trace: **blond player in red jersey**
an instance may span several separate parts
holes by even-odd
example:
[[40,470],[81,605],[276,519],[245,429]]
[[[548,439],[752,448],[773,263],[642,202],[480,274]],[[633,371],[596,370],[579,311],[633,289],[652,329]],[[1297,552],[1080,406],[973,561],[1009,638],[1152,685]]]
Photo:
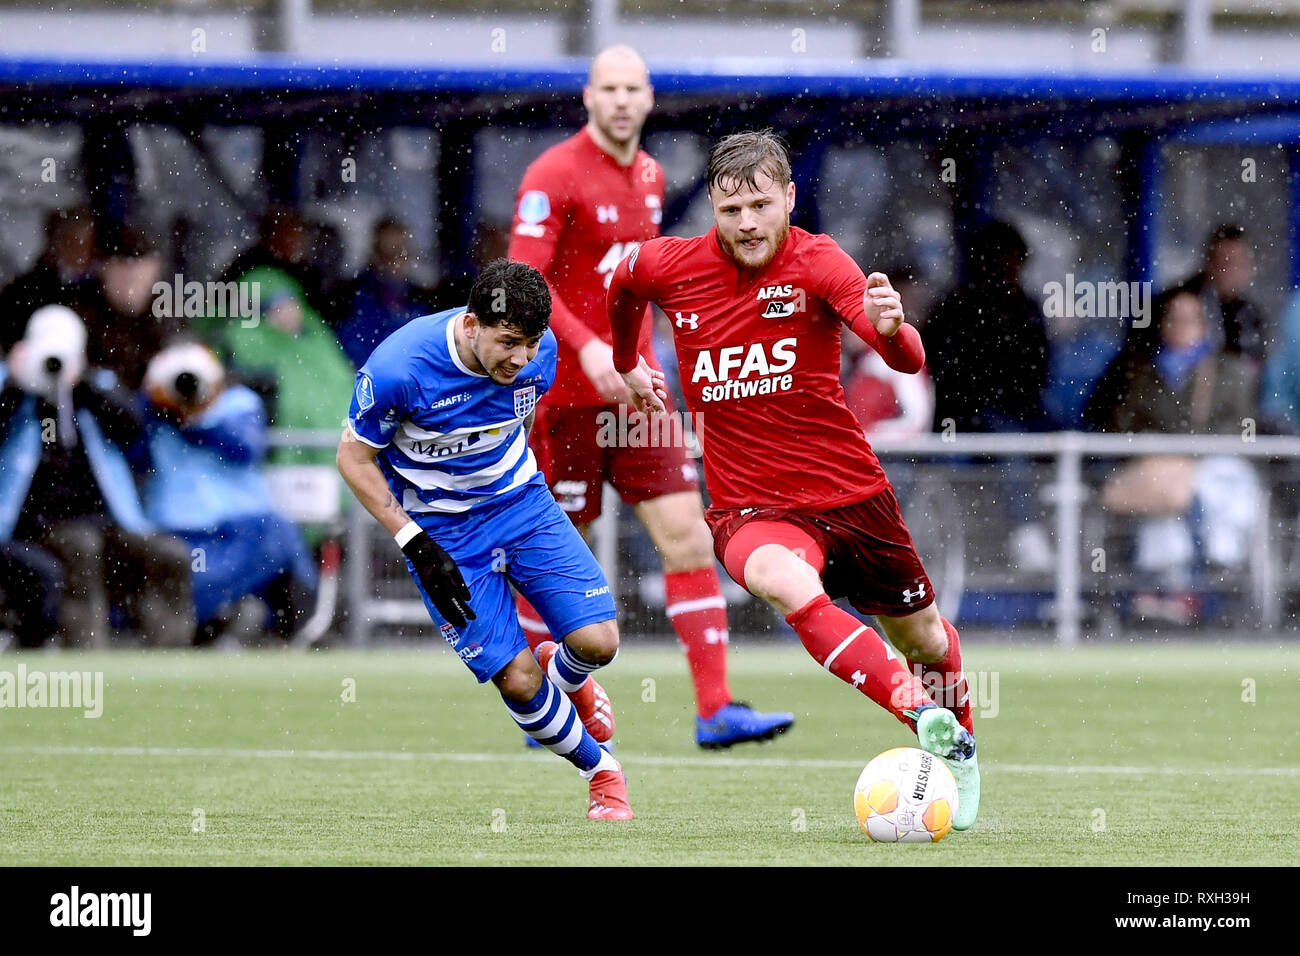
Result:
[[[793,713],[761,713],[731,699],[726,666],[727,619],[694,467],[686,452],[684,429],[652,433],[635,425],[636,411],[619,405],[630,397],[613,363],[604,303],[610,276],[620,260],[643,241],[659,236],[664,194],[663,169],[639,146],[642,129],[654,102],[646,64],[630,46],[614,46],[595,56],[582,96],[589,120],[580,132],[546,151],[528,167],[519,188],[508,257],[542,271],[553,293],[551,326],[560,344],[558,381],[540,404],[533,440],[539,463],[558,502],[583,533],[600,513],[603,484],[609,482],[645,525],[664,563],[667,613],[687,655],[697,702],[696,740],[702,747],[725,747],[748,740],[769,739],[793,726]],[[588,728],[599,741],[613,733],[613,712],[595,680],[573,699]],[[530,642],[543,658],[552,651],[546,622],[520,597],[518,614]],[[654,361],[648,326],[636,345]]]
[[[607,295],[615,362],[638,408],[656,414],[665,411],[664,377],[637,354],[647,301],[658,304],[671,319],[686,402],[703,428],[704,469],[713,500],[707,515],[717,556],[735,580],[782,612],[815,661],[914,728],[922,747],[945,759],[959,786],[954,829],[969,829],[979,809],[979,778],[971,710],[957,630],[938,613],[931,584],[905,526],[892,487],[846,403],[839,379],[841,325],[846,324],[896,370],[915,374],[925,362],[920,336],[906,321],[899,296],[881,272],[868,277],[832,239],[789,226],[796,195],[786,149],[770,131],[733,134],[717,142],[710,154],[707,176],[716,227],[703,236],[687,239],[663,237],[643,244],[617,266]],[[843,595],[861,612],[873,615],[912,670],[873,631],[831,602]]]

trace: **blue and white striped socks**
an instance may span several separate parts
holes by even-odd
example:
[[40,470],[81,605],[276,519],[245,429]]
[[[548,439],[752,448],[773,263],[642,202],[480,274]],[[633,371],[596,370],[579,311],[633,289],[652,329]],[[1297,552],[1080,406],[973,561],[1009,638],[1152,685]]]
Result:
[[[620,766],[591,736],[578,718],[575,707],[552,679],[546,679],[534,699],[522,704],[502,697],[513,718],[524,732],[543,746],[573,763],[588,781],[599,771],[616,769]],[[586,676],[585,672],[575,686],[580,687]]]
[[573,652],[565,642],[561,641],[549,664],[547,675],[564,693],[574,693],[580,689],[590,674],[612,662],[614,658],[604,664],[594,664],[583,659]]

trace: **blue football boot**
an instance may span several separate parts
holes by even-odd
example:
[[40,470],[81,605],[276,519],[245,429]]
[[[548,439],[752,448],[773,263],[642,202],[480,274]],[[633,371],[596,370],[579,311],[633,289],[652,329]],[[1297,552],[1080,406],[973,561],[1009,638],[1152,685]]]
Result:
[[770,740],[790,729],[795,723],[794,715],[788,712],[776,713],[764,713],[755,710],[745,703],[733,701],[718,710],[711,719],[696,718],[696,742],[703,749],[724,749],[736,744],[745,742]]

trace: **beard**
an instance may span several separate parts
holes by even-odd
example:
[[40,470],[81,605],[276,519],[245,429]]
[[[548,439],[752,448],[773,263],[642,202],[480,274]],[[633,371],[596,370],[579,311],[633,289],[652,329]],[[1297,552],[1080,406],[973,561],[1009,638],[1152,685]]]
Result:
[[620,147],[624,147],[638,140],[641,132],[642,126],[632,122],[627,128],[627,133],[619,133],[614,126],[612,119],[607,122],[601,122],[597,120],[596,125],[602,134],[611,142]]
[[743,268],[754,270],[762,269],[772,261],[788,235],[790,227],[788,215],[781,226],[771,235],[765,235],[761,237],[768,240],[757,259],[747,255],[743,247],[727,239],[718,231],[718,240],[725,253]]

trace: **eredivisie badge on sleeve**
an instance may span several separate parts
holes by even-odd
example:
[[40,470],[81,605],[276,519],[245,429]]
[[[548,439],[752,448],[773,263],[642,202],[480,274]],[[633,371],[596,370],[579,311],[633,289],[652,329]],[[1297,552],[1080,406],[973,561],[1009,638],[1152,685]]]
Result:
[[551,209],[548,195],[544,192],[536,190],[530,190],[521,197],[517,211],[518,217],[520,221],[515,230],[517,234],[535,237],[541,237],[546,233],[542,224],[550,215]]
[[537,398],[535,385],[514,390],[513,405],[516,416],[522,418],[530,414],[536,406]]
[[375,404],[372,381],[368,375],[362,375],[357,382],[356,391],[356,396],[359,407],[361,411],[367,411]]

